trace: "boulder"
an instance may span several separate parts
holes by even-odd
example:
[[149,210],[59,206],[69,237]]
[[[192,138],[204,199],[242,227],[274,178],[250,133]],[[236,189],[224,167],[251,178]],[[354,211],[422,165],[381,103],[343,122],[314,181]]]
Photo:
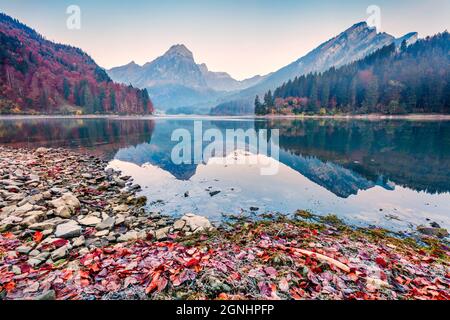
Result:
[[73,193],[68,192],[64,193],[61,197],[51,201],[50,200],[50,204],[56,208],[56,210],[55,214],[58,216],[67,218],[74,214],[76,211],[76,209],[80,208],[81,205],[77,197],[72,194]]
[[[205,217],[190,213],[185,215],[179,220],[181,220],[185,222],[184,228],[183,226],[182,228],[183,230],[188,229],[193,232],[197,231],[197,232],[210,230],[214,228],[213,227],[209,220]],[[181,222],[176,221],[177,227],[178,227],[183,223]]]

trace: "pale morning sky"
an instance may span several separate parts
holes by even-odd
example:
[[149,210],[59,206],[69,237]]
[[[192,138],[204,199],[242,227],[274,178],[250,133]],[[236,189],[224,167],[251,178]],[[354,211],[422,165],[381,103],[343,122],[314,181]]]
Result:
[[[367,19],[366,9],[370,5],[378,5],[381,9],[382,30],[397,37],[415,30],[422,37],[450,29],[450,0],[342,0],[338,1],[280,0],[168,0],[161,1],[145,0],[124,1],[114,0],[39,0],[0,0],[0,10],[20,20],[51,40],[79,47],[92,56],[98,64],[105,68],[122,65],[134,60],[141,65],[163,54],[172,44],[183,43],[192,51],[197,62],[207,64],[212,71],[226,71],[239,80],[258,74],[267,74],[297,59],[321,43],[336,35],[355,23]],[[78,5],[81,9],[81,30],[69,30],[66,26],[66,8],[70,5]]]

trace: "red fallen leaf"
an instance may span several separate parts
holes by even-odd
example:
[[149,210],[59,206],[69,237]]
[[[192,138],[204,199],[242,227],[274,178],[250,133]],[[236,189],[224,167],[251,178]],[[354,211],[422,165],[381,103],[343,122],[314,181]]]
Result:
[[7,283],[4,286],[4,287],[7,292],[11,292],[13,289],[14,291],[15,285],[16,287],[15,282],[11,281]]
[[233,272],[230,276],[230,279],[233,280],[239,280],[241,279],[241,275],[237,272]]
[[405,281],[406,280],[404,280],[399,276],[398,275],[395,279],[398,283],[403,285]]
[[197,273],[201,271],[202,270],[202,266],[198,265],[197,264],[194,268],[195,272],[197,272]]
[[160,273],[158,272],[156,273],[155,273],[153,277],[151,282],[147,288],[146,287],[145,293],[148,294],[152,292],[157,288],[158,288],[159,283]]
[[97,263],[93,263],[93,264],[89,266],[89,269],[94,272],[98,272],[100,269],[99,264]]
[[348,274],[348,278],[351,280],[356,282],[359,278],[357,274],[354,272],[352,272]]
[[88,284],[90,284],[88,279],[80,279],[80,282],[79,282],[82,287],[86,287],[90,285]]
[[193,258],[186,263],[186,267],[190,268],[191,267],[198,265],[200,261],[198,260],[199,259]]
[[65,246],[68,242],[67,240],[63,239],[58,239],[52,242],[52,244],[57,248],[59,248]]
[[66,281],[72,278],[73,272],[74,271],[66,269],[64,271],[63,270],[62,279]]
[[305,291],[304,290],[300,288],[295,287],[290,290],[290,295],[296,300],[301,300],[304,295],[305,295]]
[[3,234],[3,237],[7,239],[13,239],[15,238],[14,234],[10,232],[7,232]]
[[22,264],[19,266],[21,270],[21,272],[22,274],[29,273],[31,269],[31,266],[26,263]]
[[225,293],[220,293],[218,297],[219,300],[229,300],[229,298],[227,294]]
[[384,268],[386,268],[388,265],[388,263],[380,256],[376,258],[375,261],[378,265]]
[[33,238],[36,243],[40,243],[42,240],[43,236],[42,232],[38,231],[37,230],[33,236]]

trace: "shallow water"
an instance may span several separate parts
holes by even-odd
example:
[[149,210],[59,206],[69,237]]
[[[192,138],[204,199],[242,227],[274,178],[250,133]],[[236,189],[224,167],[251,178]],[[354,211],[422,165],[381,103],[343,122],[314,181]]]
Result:
[[[150,209],[176,215],[192,212],[207,216],[214,220],[220,220],[223,214],[250,214],[277,211],[288,214],[298,209],[307,209],[318,214],[336,214],[348,222],[362,225],[373,224],[397,230],[429,223],[428,218],[450,229],[450,121],[418,121],[396,120],[370,121],[363,120],[231,119],[91,119],[0,119],[0,141],[2,145],[35,147],[40,146],[54,147],[61,146],[80,150],[112,160],[110,165],[133,177],[143,188],[142,193],[148,196]],[[230,152],[218,153],[200,163],[178,165],[172,162],[171,153],[178,141],[170,141],[173,130],[186,129],[194,137],[194,121],[202,120],[203,132],[209,129],[216,129],[225,135],[226,129],[278,129],[280,133],[279,144],[279,157],[275,159],[252,152],[251,143]],[[261,175],[261,168],[272,165],[278,169],[275,175]],[[205,142],[200,147],[203,152],[209,143]]]

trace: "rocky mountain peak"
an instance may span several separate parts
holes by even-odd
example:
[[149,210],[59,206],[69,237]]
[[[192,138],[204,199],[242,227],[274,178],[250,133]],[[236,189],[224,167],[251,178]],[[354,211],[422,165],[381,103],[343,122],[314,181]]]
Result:
[[353,25],[345,31],[343,32],[346,33],[357,33],[363,31],[367,29],[372,29],[374,28],[369,28],[368,24],[365,22],[359,22]]
[[193,54],[185,45],[181,44],[177,44],[172,46],[171,46],[168,51],[163,55],[168,56],[180,56],[188,58],[193,60]]

